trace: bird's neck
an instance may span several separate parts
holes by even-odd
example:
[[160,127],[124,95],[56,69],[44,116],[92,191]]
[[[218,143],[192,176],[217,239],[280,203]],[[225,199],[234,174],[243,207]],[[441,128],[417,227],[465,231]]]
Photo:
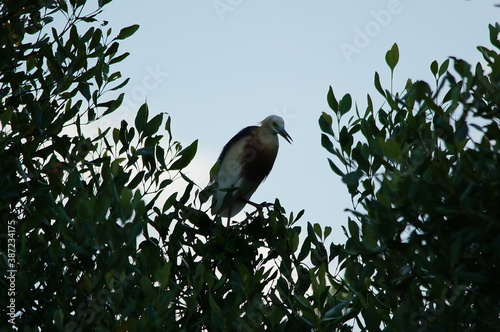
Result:
[[278,139],[276,131],[266,127],[262,128],[261,126],[257,132],[258,135],[260,140],[264,143],[270,144],[274,141],[278,141]]

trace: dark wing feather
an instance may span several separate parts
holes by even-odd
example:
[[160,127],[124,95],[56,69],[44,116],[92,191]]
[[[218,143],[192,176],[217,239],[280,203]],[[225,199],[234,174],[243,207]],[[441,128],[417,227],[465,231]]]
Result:
[[230,147],[243,138],[247,136],[249,136],[256,131],[259,127],[257,126],[248,126],[236,134],[224,147],[217,161],[220,163],[224,158],[227,152],[230,148]]
[[[231,147],[244,137],[252,135],[259,127],[257,126],[249,126],[245,128],[244,128],[228,141],[228,142],[223,148],[217,160],[216,164],[218,163],[220,168],[220,165]],[[213,174],[214,177],[210,179],[209,185],[214,183],[217,176],[217,175]]]

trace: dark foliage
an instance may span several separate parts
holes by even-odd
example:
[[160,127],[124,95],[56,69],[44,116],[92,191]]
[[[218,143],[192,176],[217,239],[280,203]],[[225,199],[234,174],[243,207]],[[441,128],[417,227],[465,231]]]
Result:
[[[305,240],[299,241],[300,228],[294,225],[303,213],[287,216],[277,200],[269,213],[249,215],[246,223],[230,228],[222,226],[220,218],[213,220],[203,211],[193,205],[192,200],[198,193],[197,186],[182,172],[196,154],[197,141],[184,148],[170,136],[171,120],[162,113],[150,117],[147,105],[140,106],[132,126],[123,120],[117,128],[100,129],[96,136],[89,136],[87,127],[118,109],[123,99],[120,90],[128,81],[112,70],[113,64],[123,61],[129,53],[118,53],[119,41],[133,34],[139,26],[125,28],[115,34],[96,18],[107,1],[100,1],[97,11],[85,12],[85,1],[16,1],[3,2],[0,8],[2,53],[0,60],[1,79],[0,186],[0,241],[2,278],[0,285],[1,329],[15,328],[21,331],[223,331],[287,330],[292,331],[332,329],[343,321],[343,301],[331,294],[328,265],[336,256],[329,255],[322,241],[332,230],[309,224]],[[67,21],[60,32],[52,26],[53,17]],[[174,181],[185,183],[185,192],[177,192],[171,188]]]
[[[490,70],[453,58],[454,72],[448,71],[449,61],[430,65],[437,82],[433,89],[425,82],[409,82],[401,95],[383,89],[377,73],[375,85],[385,100],[384,109],[375,110],[369,97],[366,113],[353,115],[345,126],[340,124],[353,108],[349,94],[337,101],[331,89],[327,99],[339,124],[334,131],[332,115],[321,115],[322,145],[337,158],[329,161],[333,171],[344,179],[356,207],[345,231],[349,238],[345,245],[325,244],[333,228],[308,223],[304,231],[296,224],[304,212],[286,214],[278,199],[268,211],[252,213],[238,226],[226,227],[218,217],[212,219],[200,205],[201,191],[183,172],[196,155],[197,141],[185,147],[171,137],[171,119],[163,113],[150,116],[147,104],[138,109],[133,125],[123,121],[115,128],[104,128],[92,137],[86,128],[119,109],[124,95],[119,93],[128,80],[112,69],[114,64],[124,60],[129,53],[118,53],[119,41],[132,35],[139,26],[127,27],[115,34],[97,16],[108,1],[98,1],[97,11],[85,11],[85,1],[4,1],[0,6],[1,31],[0,82],[0,249],[2,253],[0,291],[1,330],[27,331],[350,331],[355,324],[363,330],[488,330],[498,325],[499,297],[497,284],[499,240],[498,116],[500,71],[498,25],[489,27],[495,50],[479,47]],[[400,55],[395,45],[385,57],[393,74]],[[53,19],[67,20],[61,31],[53,27]],[[174,181],[183,183],[183,193],[173,189]]]
[[[498,283],[500,246],[500,154],[500,43],[499,39],[500,25],[489,25],[492,48],[480,47],[487,69],[480,63],[473,66],[461,59],[453,58],[440,64],[433,62],[429,68],[436,79],[434,88],[422,81],[408,81],[403,92],[394,94],[381,86],[379,75],[375,73],[375,86],[385,101],[382,109],[375,108],[369,95],[366,111],[345,119],[352,106],[350,94],[338,101],[330,88],[328,102],[337,121],[337,132],[332,129],[333,117],[325,112],[318,121],[323,131],[322,144],[336,159],[329,161],[332,169],[346,184],[354,202],[353,220],[349,219],[349,237],[342,253],[346,281],[358,298],[351,305],[358,307],[364,322],[361,327],[369,331],[377,331],[384,327],[391,331],[494,331],[500,324],[500,288]],[[392,74],[400,56],[395,44],[385,57]],[[338,143],[339,149],[332,143],[332,139]]]

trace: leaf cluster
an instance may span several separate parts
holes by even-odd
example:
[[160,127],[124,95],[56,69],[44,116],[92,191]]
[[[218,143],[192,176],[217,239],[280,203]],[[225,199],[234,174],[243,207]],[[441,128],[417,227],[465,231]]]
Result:
[[[10,234],[0,238],[2,276],[15,269],[15,297],[0,296],[2,323],[13,319],[12,327],[20,331],[247,331],[266,330],[315,331],[350,330],[344,311],[352,299],[341,279],[329,269],[339,253],[337,245],[325,245],[332,229],[309,223],[305,235],[296,224],[304,212],[287,215],[277,199],[267,214],[253,213],[239,226],[224,227],[220,218],[209,216],[192,197],[200,197],[200,190],[184,171],[197,153],[197,140],[185,148],[171,137],[171,118],[162,113],[152,115],[146,103],[138,109],[132,125],[123,120],[115,126],[99,130],[96,136],[87,135],[86,126],[118,110],[124,95],[119,93],[128,80],[112,70],[113,65],[125,59],[129,53],[118,53],[119,41],[132,35],[138,26],[125,27],[115,36],[97,16],[108,1],[98,1],[98,10],[87,12],[84,1],[53,2],[6,1],[0,8],[2,24],[0,136],[0,234]],[[65,18],[66,24],[59,30],[51,26],[54,16]],[[8,295],[10,284],[2,278],[0,293]],[[7,305],[14,298],[15,314],[11,317]],[[186,186],[183,192],[173,188],[174,181]],[[6,255],[12,246],[14,254]]]
[[[344,230],[349,238],[345,245],[328,244],[332,229],[308,222],[304,230],[296,224],[304,212],[287,214],[277,199],[265,214],[257,210],[236,226],[225,227],[220,217],[209,216],[201,203],[207,201],[203,191],[184,172],[197,153],[197,140],[185,147],[171,136],[171,118],[162,113],[152,115],[146,103],[139,108],[132,125],[123,120],[116,126],[100,130],[95,138],[86,135],[86,126],[119,109],[124,96],[119,92],[127,82],[112,66],[126,58],[128,53],[118,53],[119,41],[132,35],[139,26],[127,27],[115,34],[96,18],[108,1],[98,1],[98,10],[86,11],[85,0],[56,1],[5,1],[0,7],[2,54],[0,61],[0,229],[1,271],[16,270],[15,325],[18,331],[240,331],[352,331],[353,321],[363,330],[428,330],[484,330],[497,325],[499,307],[498,276],[498,152],[499,58],[498,25],[489,27],[494,49],[479,47],[490,70],[456,59],[430,64],[436,86],[409,81],[401,94],[383,88],[377,73],[374,84],[385,101],[385,109],[375,110],[370,96],[365,114],[358,112],[343,126],[340,120],[349,114],[354,104],[349,94],[338,101],[331,88],[326,98],[334,114],[324,113],[320,119],[323,146],[333,155],[329,165],[345,182],[356,207]],[[399,58],[397,44],[385,56],[393,77]],[[8,297],[1,296],[2,323],[9,318]],[[54,16],[64,17],[67,23],[59,31],[51,25]],[[0,292],[7,295],[10,285],[4,278],[0,283]],[[182,182],[185,191],[174,189],[173,182]],[[13,242],[15,256],[6,254]],[[335,117],[338,131],[332,126]]]
[[[500,40],[500,25],[489,25],[492,48],[478,47],[485,61],[474,66],[458,58],[432,63],[430,69],[435,78],[434,87],[423,81],[408,81],[400,94],[382,87],[379,74],[375,73],[374,85],[384,100],[383,106],[377,109],[368,94],[366,111],[362,114],[356,105],[355,114],[342,125],[341,121],[352,109],[351,97],[347,93],[339,102],[330,87],[327,98],[333,114],[323,113],[318,121],[322,132],[322,145],[334,156],[329,161],[332,171],[343,178],[353,200],[353,219],[349,219],[348,239],[343,249],[349,254],[343,263],[346,281],[365,301],[356,306],[364,321],[359,327],[374,332],[384,328],[391,330],[456,330],[485,331],[494,330],[499,323],[500,289],[496,280],[499,273],[500,213],[498,203],[500,188],[499,157],[500,143]],[[395,45],[387,52],[386,59],[392,75],[399,60],[399,50]],[[337,130],[333,127],[334,117],[337,121]]]

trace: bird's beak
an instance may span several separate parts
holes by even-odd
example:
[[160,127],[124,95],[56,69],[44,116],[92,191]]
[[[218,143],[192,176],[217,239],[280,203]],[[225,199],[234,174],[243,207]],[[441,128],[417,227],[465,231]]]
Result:
[[284,128],[285,127],[279,127],[278,129],[278,133],[288,142],[291,144],[293,140],[292,139],[289,134],[288,134]]

